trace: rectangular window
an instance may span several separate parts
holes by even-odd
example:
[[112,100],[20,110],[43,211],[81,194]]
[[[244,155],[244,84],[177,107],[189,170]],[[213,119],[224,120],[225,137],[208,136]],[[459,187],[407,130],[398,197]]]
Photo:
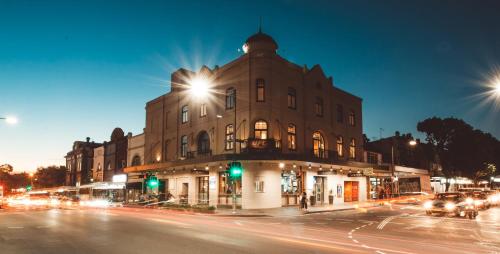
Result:
[[236,91],[234,88],[230,88],[226,90],[226,109],[233,109],[235,107]]
[[255,176],[255,182],[254,180],[255,186],[255,192],[264,192],[264,182],[263,177],[261,177],[257,176],[256,178]]
[[207,114],[207,105],[204,103],[200,105],[200,117],[205,117]]
[[182,123],[184,123],[188,122],[189,118],[188,106],[186,105],[185,104],[182,108],[181,119]]
[[264,102],[265,100],[265,83],[264,79],[257,79],[256,84],[257,98],[256,96],[257,102]]
[[323,115],[323,102],[322,98],[317,97],[316,99],[315,106],[315,112],[316,116],[318,116],[322,117]]
[[296,129],[295,125],[291,124],[288,127],[288,149],[292,151],[295,151],[297,147],[296,142]]
[[181,137],[181,145],[180,149],[181,157],[187,157],[188,144],[187,135],[186,137],[185,135]]
[[287,100],[288,108],[292,109],[296,109],[296,90],[293,88],[288,88],[288,93]]
[[225,150],[230,150],[234,149],[234,132],[233,125],[231,124],[226,126],[225,137]]
[[355,126],[355,113],[352,111],[350,111],[348,121],[350,126]]
[[339,123],[343,123],[343,117],[344,119],[343,112],[343,106],[339,104],[337,104],[337,122]]

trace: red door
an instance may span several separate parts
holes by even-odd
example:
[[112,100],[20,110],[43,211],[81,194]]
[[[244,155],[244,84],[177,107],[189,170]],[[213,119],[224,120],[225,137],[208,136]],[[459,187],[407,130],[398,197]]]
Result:
[[358,201],[359,199],[359,182],[357,181],[353,181],[352,184],[352,201]]
[[344,181],[344,202],[351,202],[352,200],[352,182],[348,181]]

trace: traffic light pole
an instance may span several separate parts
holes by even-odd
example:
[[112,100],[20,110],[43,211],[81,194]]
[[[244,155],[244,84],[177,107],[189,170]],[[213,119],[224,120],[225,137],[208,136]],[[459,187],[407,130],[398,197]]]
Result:
[[232,196],[232,213],[235,214],[236,212],[236,182],[233,178],[232,183],[233,187]]
[[[233,141],[234,139],[233,146],[233,160],[235,159],[236,153],[236,149],[237,125],[237,106],[236,108],[237,102],[237,93],[236,95],[237,90],[235,88],[234,93],[234,124],[233,128],[234,130]],[[235,214],[236,212],[236,182],[234,176],[232,179],[233,190],[232,193],[232,213]]]

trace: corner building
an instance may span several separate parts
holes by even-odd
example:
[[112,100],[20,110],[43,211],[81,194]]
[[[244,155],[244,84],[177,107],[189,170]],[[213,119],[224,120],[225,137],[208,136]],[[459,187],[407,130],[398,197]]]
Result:
[[[299,193],[307,192],[313,206],[367,200],[367,177],[372,170],[372,165],[363,163],[362,99],[336,87],[331,77],[327,77],[319,65],[309,68],[292,63],[277,54],[278,45],[272,37],[260,31],[247,39],[243,47],[245,53],[230,63],[211,69],[205,66],[196,73],[182,68],[171,74],[171,91],[147,103],[144,151],[144,165],[125,168],[130,186],[142,186],[142,192],[171,193],[182,202],[193,204],[203,203],[220,207],[232,205],[232,192],[237,194],[237,206],[244,209],[271,208],[298,204]],[[233,160],[240,161],[245,169],[233,188],[226,172],[226,164]],[[143,181],[146,174],[155,174],[161,182],[156,189],[150,189]],[[204,93],[202,86],[206,83],[210,89]]]

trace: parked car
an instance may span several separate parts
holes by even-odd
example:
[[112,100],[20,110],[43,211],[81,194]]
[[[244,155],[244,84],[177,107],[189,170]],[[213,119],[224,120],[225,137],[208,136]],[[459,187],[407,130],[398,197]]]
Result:
[[471,219],[475,218],[478,214],[478,208],[474,205],[474,201],[470,198],[468,199],[463,193],[457,192],[451,192],[449,193],[439,193],[435,195],[435,198],[424,203],[424,208],[427,215],[437,214],[457,216],[458,217],[467,217]]

